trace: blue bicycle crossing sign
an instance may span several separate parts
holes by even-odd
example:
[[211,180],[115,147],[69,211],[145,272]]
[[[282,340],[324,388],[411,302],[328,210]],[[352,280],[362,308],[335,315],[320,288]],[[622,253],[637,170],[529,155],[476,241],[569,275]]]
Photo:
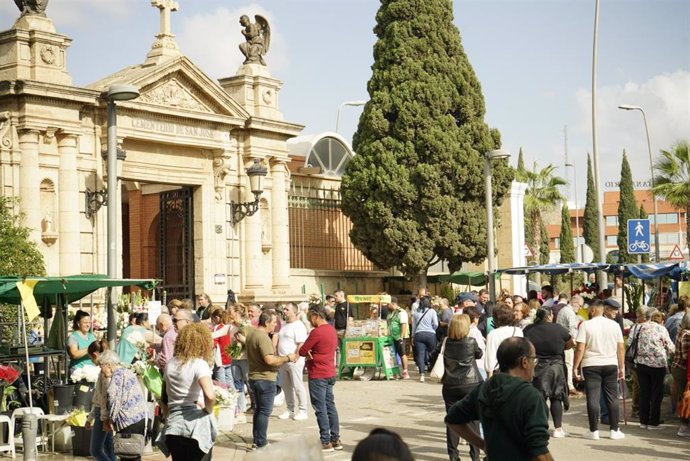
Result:
[[650,230],[650,219],[629,219],[627,222],[627,252],[630,254],[646,254],[650,253],[651,247],[650,243],[651,239]]

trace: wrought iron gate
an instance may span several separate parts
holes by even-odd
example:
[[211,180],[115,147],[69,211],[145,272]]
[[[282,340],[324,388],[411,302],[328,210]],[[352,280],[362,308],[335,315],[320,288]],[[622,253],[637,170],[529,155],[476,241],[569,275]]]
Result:
[[160,228],[159,251],[160,257],[159,276],[167,293],[167,299],[178,298],[189,298],[194,299],[194,262],[192,188],[187,187],[177,190],[160,193]]

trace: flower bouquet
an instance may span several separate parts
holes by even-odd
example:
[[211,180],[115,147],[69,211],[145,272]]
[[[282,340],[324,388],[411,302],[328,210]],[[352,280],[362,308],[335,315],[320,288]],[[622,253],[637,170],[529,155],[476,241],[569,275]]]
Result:
[[243,353],[245,349],[245,345],[237,339],[237,335],[243,335],[246,339],[248,329],[247,325],[241,325],[238,330],[233,336],[231,344],[227,346],[225,350],[231,357],[236,359],[240,357]]
[[17,402],[9,399],[16,390],[17,388],[11,385],[19,378],[19,372],[10,366],[4,365],[0,365],[0,387],[2,391],[0,395],[0,411],[4,412],[8,411],[10,405]]
[[94,383],[96,382],[100,373],[100,367],[93,365],[88,364],[76,369],[70,376],[71,381],[75,383],[81,382]]
[[214,384],[214,389],[216,401],[216,405],[223,408],[234,408],[236,399],[236,391],[234,388],[226,386],[220,383]]

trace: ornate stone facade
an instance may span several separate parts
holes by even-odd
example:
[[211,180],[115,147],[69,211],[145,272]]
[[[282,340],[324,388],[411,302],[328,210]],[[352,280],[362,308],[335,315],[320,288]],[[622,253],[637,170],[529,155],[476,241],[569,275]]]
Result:
[[[189,246],[182,254],[189,284],[179,292],[187,296],[204,292],[217,302],[223,302],[230,288],[243,300],[273,301],[303,298],[298,287],[291,286],[290,275],[287,196],[289,188],[287,139],[298,135],[304,127],[284,121],[276,97],[282,85],[265,67],[243,66],[237,75],[222,80],[222,85],[210,79],[187,58],[181,55],[170,30],[169,14],[177,8],[175,1],[155,0],[151,4],[161,10],[161,29],[144,64],[128,67],[83,88],[74,86],[65,66],[69,38],[56,32],[49,17],[30,15],[20,17],[11,29],[0,34],[0,193],[19,196],[32,236],[45,256],[49,275],[106,272],[106,209],[99,207],[105,193],[108,172],[103,152],[107,143],[107,104],[102,95],[114,84],[132,84],[140,90],[139,99],[117,102],[117,144],[126,158],[118,163],[118,239],[118,274],[126,277],[158,277],[162,270],[177,270],[161,260],[161,252],[169,252],[170,265],[177,262],[178,243],[187,235]],[[230,203],[253,201],[246,170],[257,158],[268,170],[258,212],[233,224]],[[177,191],[188,191],[187,223],[183,227],[170,218],[161,228],[161,204]],[[175,285],[179,281],[163,280],[163,287]]]

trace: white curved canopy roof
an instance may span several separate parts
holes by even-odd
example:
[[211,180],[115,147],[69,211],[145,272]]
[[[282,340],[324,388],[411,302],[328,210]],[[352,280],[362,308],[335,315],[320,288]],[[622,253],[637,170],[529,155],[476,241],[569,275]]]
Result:
[[289,154],[294,157],[305,157],[305,162],[304,166],[308,168],[319,168],[319,172],[314,174],[336,177],[341,177],[354,154],[351,146],[342,136],[334,132],[325,132],[319,134],[305,135],[289,139],[287,143]]

